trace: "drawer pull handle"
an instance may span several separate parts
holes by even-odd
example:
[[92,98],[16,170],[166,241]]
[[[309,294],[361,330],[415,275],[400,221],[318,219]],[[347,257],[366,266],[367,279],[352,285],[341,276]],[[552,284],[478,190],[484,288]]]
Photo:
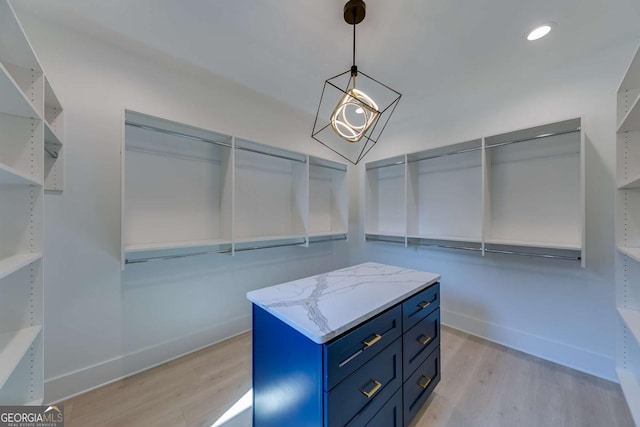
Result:
[[430,300],[429,302],[427,301],[425,301],[421,303],[418,306],[422,309],[424,309],[430,305],[431,305],[431,304]]
[[380,388],[382,385],[380,382],[373,380],[374,386],[368,391],[363,390],[365,389],[360,389],[361,393],[367,397],[367,398],[371,398]]
[[366,347],[370,347],[382,339],[382,335],[376,333],[372,339],[363,341],[362,342]]
[[424,376],[423,375],[418,383],[418,384],[421,388],[425,389],[428,387],[432,380],[432,378]]
[[422,335],[418,338],[418,342],[423,345],[425,345],[431,341],[432,339],[432,337],[430,336]]

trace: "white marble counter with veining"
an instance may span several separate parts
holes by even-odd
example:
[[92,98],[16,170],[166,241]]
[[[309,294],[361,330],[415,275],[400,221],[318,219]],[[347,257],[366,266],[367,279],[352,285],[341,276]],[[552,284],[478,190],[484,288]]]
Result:
[[278,318],[317,343],[322,344],[389,308],[439,280],[441,275],[376,263],[365,263],[350,267],[249,292],[246,297],[255,304]]

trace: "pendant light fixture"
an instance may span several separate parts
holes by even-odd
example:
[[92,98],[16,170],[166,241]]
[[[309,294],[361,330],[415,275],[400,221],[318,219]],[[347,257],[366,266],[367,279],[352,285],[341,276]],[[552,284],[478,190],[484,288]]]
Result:
[[325,81],[312,133],[313,138],[352,163],[357,164],[376,144],[401,98],[401,94],[360,71],[355,63],[356,49],[356,25],[364,20],[366,13],[366,5],[363,0],[349,0],[344,7],[344,19],[346,23],[353,26],[353,48],[352,65],[350,69]]

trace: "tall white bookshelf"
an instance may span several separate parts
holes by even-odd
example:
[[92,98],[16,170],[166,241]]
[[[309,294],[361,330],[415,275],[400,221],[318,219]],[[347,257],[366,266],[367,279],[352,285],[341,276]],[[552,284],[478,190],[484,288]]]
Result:
[[619,87],[617,94],[617,157],[616,176],[617,184],[616,209],[616,301],[620,319],[620,326],[617,343],[617,371],[622,389],[636,424],[640,426],[640,220],[640,104],[640,48],[635,55]]
[[122,265],[214,254],[234,255],[241,252],[289,246],[307,247],[312,243],[346,239],[348,234],[348,185],[346,164],[301,153],[129,110],[124,112],[124,125],[122,154]]
[[[55,98],[56,108],[61,112],[62,108],[50,85],[10,4],[5,0],[0,0],[0,405],[41,403],[43,398],[43,273],[42,269],[43,209],[45,182],[45,162],[62,172],[60,164],[56,165],[57,159],[45,160],[45,144],[49,144],[51,127],[45,120],[50,98]],[[62,145],[62,120],[59,113],[53,126],[58,134],[57,147]]]
[[436,247],[474,251],[482,255],[505,254],[579,261],[584,268],[585,262],[584,233],[585,229],[584,147],[585,136],[581,117],[532,127],[366,163],[365,190],[366,205],[365,220],[365,234],[368,241],[381,241],[416,246]]

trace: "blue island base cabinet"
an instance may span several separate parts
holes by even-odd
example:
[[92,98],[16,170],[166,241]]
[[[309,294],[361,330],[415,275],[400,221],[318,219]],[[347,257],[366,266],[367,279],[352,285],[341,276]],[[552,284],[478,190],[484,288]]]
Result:
[[[273,287],[278,301],[266,303],[268,293],[259,294],[261,290],[248,294],[253,303],[253,388],[254,392],[253,427],[393,427],[408,426],[423,406],[440,380],[440,320],[438,275],[371,263]],[[292,283],[298,298],[306,290],[317,296],[313,283],[319,283],[326,294],[331,296],[331,278],[342,285],[351,274],[358,278],[356,286],[364,286],[371,282],[377,283],[364,290],[375,292],[375,286],[402,292],[395,297],[384,296],[384,303],[375,303],[381,308],[363,316],[357,303],[353,303],[354,320],[334,328],[329,327],[331,314],[326,312],[324,331],[310,331],[302,326],[302,318],[292,319],[286,308],[295,304],[282,297]],[[314,314],[321,312],[322,301],[314,297]],[[386,279],[386,285],[375,280],[376,274]],[[398,283],[411,283],[410,288],[404,289]],[[344,288],[336,292],[346,298]],[[274,312],[273,307],[285,308]],[[395,280],[402,276],[403,282]]]

